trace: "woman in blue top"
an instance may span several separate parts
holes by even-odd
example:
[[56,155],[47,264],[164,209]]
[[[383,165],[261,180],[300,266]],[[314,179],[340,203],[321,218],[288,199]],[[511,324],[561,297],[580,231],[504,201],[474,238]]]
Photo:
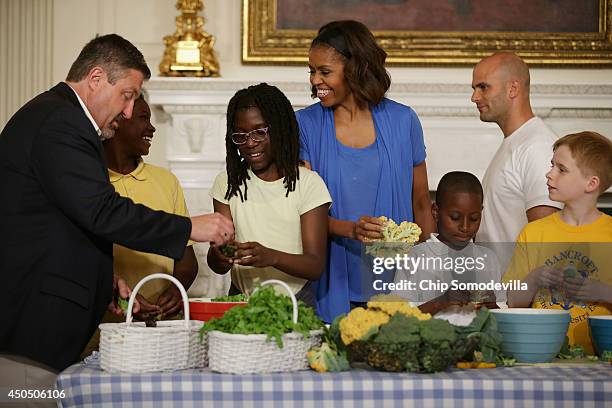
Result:
[[390,78],[384,66],[386,52],[376,44],[374,36],[362,23],[348,20],[328,23],[320,29],[309,50],[310,82],[312,86],[312,95],[321,101],[297,112],[301,136],[301,156],[307,166],[318,172],[326,183],[334,203],[330,210],[329,222],[330,246],[326,271],[317,282],[317,310],[322,319],[329,322],[338,315],[349,311],[351,306],[367,301],[372,293],[372,271],[365,268],[361,260],[361,243],[368,239],[380,237],[381,223],[376,217],[384,215],[399,223],[404,220],[417,222],[423,230],[422,237],[428,237],[435,229],[429,196],[422,127],[416,114],[411,108],[383,97],[390,86]]

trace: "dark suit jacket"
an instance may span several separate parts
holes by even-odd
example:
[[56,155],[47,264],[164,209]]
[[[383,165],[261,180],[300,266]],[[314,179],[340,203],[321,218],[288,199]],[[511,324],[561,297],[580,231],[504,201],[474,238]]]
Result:
[[107,169],[100,140],[70,87],[63,82],[27,103],[10,119],[0,136],[0,275],[2,279],[0,302],[0,351],[26,356],[60,370],[75,362],[100,321],[111,299],[113,275],[112,242],[141,251],[152,252],[177,259],[182,257],[191,229],[190,219],[149,209],[117,194],[109,182]]

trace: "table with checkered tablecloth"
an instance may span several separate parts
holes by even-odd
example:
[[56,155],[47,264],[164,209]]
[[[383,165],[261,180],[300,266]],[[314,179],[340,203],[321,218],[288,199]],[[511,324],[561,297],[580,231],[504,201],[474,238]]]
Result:
[[572,364],[549,366],[523,366],[488,369],[451,370],[434,374],[389,373],[357,368],[348,372],[319,374],[311,371],[257,375],[228,375],[215,373],[207,369],[185,370],[167,373],[133,374],[110,374],[100,369],[98,364],[79,363],[70,367],[59,375],[56,384],[57,390],[64,390],[66,396],[61,402],[62,407],[132,407],[136,406],[151,407],[314,407],[435,407],[440,406],[475,407],[597,407],[612,406],[612,365],[603,363],[578,365]]

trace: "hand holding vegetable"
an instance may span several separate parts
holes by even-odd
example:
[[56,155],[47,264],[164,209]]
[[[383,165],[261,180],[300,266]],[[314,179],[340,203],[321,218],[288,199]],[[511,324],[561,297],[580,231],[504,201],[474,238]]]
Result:
[[583,301],[596,302],[603,302],[612,303],[612,287],[600,281],[591,278],[573,277],[571,278],[565,278],[566,293],[569,298]]
[[495,305],[496,298],[494,292],[491,290],[474,290],[470,292],[470,301],[475,304],[477,308],[481,307],[483,305]]
[[182,297],[179,289],[175,285],[171,285],[160,295],[157,301],[157,305],[159,308],[159,313],[163,318],[170,317],[175,315],[181,311],[183,307],[182,302]]
[[470,291],[466,290],[448,290],[446,294],[448,302],[452,305],[457,305],[462,306],[470,303],[471,299],[471,295]]
[[[230,247],[228,243],[227,245],[221,246],[211,245],[208,254],[208,260],[209,266],[218,273],[225,273],[232,267],[233,263],[233,257],[235,254],[235,246]],[[232,248],[234,250],[229,250],[228,248]]]
[[257,242],[246,242],[244,243],[238,243],[234,261],[235,264],[258,267],[275,266],[278,261],[276,255],[276,251],[266,247]]
[[217,212],[210,214],[205,214],[191,217],[191,222],[192,226],[190,238],[197,242],[209,242],[212,244],[221,245],[226,243],[234,238],[234,228],[232,220],[225,216]]
[[136,295],[136,300],[140,306],[138,311],[132,313],[135,319],[145,321],[158,316],[159,314],[159,306],[149,301],[144,297],[141,294]]
[[237,248],[236,243],[237,242],[233,241],[219,247],[219,249],[225,258],[226,257],[229,259],[234,259]]
[[563,272],[559,269],[542,266],[532,271],[536,273],[536,284],[540,287],[557,288],[561,288],[564,283],[563,278]]
[[[151,305],[145,298],[137,294],[134,305],[138,304],[142,306],[139,309],[138,313],[131,313],[134,317],[140,320],[147,321],[147,323],[160,317],[157,305]],[[127,312],[129,304],[129,300],[119,297],[117,303],[120,310],[119,315],[127,316]]]
[[367,242],[374,239],[382,239],[383,237],[382,230],[384,225],[384,221],[379,218],[368,216],[361,216],[358,221],[354,225],[354,239],[358,240],[362,242]]
[[422,231],[418,225],[412,222],[403,221],[398,224],[395,221],[384,216],[371,220],[376,220],[381,223],[382,227],[378,233],[380,236],[375,238],[369,235],[365,241],[369,244],[366,247],[366,254],[378,257],[393,257],[397,254],[402,252],[406,253],[418,240]]
[[[120,316],[124,314],[124,312],[119,305],[120,299],[128,299],[131,294],[131,290],[123,278],[119,278],[116,274],[113,277],[113,291],[111,303],[109,304],[108,309],[113,314]],[[134,304],[133,310],[136,312],[140,309],[140,305],[137,300]]]

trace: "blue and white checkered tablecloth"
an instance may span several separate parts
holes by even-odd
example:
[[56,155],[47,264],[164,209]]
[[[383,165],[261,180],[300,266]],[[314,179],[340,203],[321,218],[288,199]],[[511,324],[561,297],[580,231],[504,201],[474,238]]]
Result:
[[110,374],[101,370],[97,364],[80,363],[70,367],[60,374],[56,383],[57,390],[66,390],[66,397],[61,402],[63,407],[311,407],[465,407],[599,407],[612,406],[612,366],[608,364],[550,366],[526,366],[473,370],[454,370],[428,375],[401,373],[389,373],[358,369],[347,372],[318,374],[312,371],[258,375],[229,375],[214,373],[208,369],[146,374]]

